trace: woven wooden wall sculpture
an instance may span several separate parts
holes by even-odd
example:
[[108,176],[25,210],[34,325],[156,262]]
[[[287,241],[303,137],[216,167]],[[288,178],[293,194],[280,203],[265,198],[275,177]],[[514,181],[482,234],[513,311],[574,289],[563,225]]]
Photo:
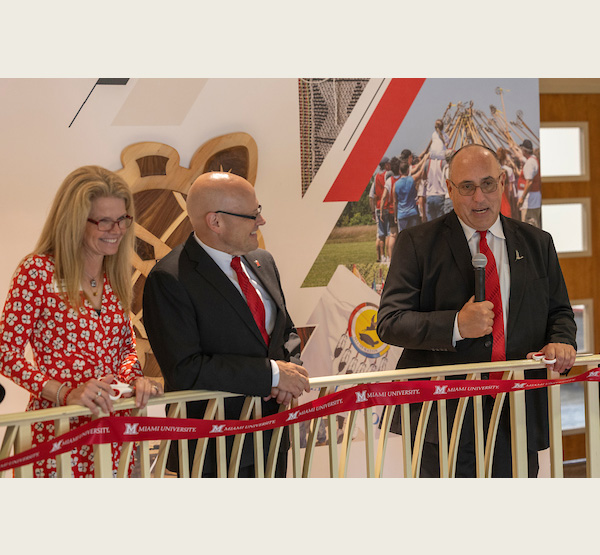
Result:
[[[186,240],[192,229],[186,212],[186,196],[190,186],[199,175],[211,171],[227,171],[242,176],[254,185],[257,171],[257,146],[252,137],[246,133],[238,132],[214,138],[199,147],[192,157],[189,168],[181,167],[179,153],[167,144],[152,142],[143,142],[130,145],[123,150],[121,156],[122,168],[116,172],[128,182],[134,194],[136,217],[135,229],[136,239],[136,251],[134,258],[132,321],[135,328],[138,354],[145,376],[160,377],[160,371],[151,350],[143,322],[142,297],[146,277],[155,264],[173,248]],[[264,241],[259,229],[259,246],[264,249]]]

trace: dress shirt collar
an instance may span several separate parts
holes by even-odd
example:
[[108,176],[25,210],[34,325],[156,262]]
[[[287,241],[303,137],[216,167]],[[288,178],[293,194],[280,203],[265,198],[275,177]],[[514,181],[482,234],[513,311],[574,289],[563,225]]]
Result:
[[209,246],[202,242],[194,232],[193,236],[195,240],[219,266],[224,265],[230,266],[233,257],[231,254],[215,249]]
[[[494,237],[505,240],[505,236],[502,224],[499,216],[494,223],[488,230]],[[470,242],[473,237],[478,231],[472,228],[466,224],[459,218],[458,218],[461,225],[465,234],[467,241]]]

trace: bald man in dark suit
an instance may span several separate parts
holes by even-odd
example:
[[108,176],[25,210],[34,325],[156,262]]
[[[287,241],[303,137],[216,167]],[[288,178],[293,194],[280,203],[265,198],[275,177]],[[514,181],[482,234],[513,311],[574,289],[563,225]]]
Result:
[[[237,175],[221,172],[201,174],[189,190],[186,209],[194,231],[188,240],[159,261],[147,278],[143,304],[145,329],[165,380],[165,391],[200,389],[223,391],[263,397],[262,416],[276,414],[281,403],[286,404],[309,390],[308,373],[300,362],[300,341],[287,310],[277,268],[271,255],[258,247],[257,229],[266,223],[252,185]],[[244,441],[239,477],[253,477],[255,472],[252,440]],[[239,397],[225,400],[225,419],[239,419],[244,398]],[[286,432],[281,444],[276,476],[285,477],[289,442]],[[210,442],[203,473],[207,477],[216,476],[215,442]],[[188,403],[188,418],[203,418],[205,403]],[[168,467],[176,469],[176,452],[172,447]],[[272,432],[265,432],[264,443],[267,452]],[[227,437],[229,453],[234,437]],[[195,442],[191,442],[192,456],[195,446]]]

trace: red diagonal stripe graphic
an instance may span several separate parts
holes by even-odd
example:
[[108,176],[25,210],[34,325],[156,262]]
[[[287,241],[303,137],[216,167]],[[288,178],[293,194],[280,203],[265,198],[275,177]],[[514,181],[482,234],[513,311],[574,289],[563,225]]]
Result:
[[341,170],[324,200],[328,202],[339,201],[358,201],[365,189],[375,169],[395,135],[423,84],[426,79],[392,79]]

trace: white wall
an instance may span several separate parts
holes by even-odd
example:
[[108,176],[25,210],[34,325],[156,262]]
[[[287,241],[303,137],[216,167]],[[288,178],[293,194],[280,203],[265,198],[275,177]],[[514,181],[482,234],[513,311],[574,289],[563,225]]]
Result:
[[[0,169],[0,297],[3,305],[12,274],[22,257],[33,249],[58,186],[69,172],[82,165],[96,164],[115,170],[121,169],[120,154],[127,145],[143,141],[164,142],[180,153],[182,167],[188,167],[191,156],[205,142],[219,135],[241,131],[251,134],[258,146],[257,193],[268,223],[262,228],[266,245],[278,262],[289,309],[296,325],[303,325],[317,302],[321,289],[299,290],[302,283],[343,208],[344,203],[321,203],[342,161],[341,157],[332,156],[303,199],[301,195],[298,94],[297,79],[132,79],[124,86],[97,86],[70,127],[71,121],[94,86],[96,79],[0,79],[0,151],[4,157]],[[18,395],[12,387],[0,412],[20,410],[28,395]],[[147,107],[140,112],[132,105],[133,99]],[[173,125],[151,125],[151,121],[169,122]],[[120,125],[125,119],[138,125]],[[9,399],[18,399],[14,407]]]

